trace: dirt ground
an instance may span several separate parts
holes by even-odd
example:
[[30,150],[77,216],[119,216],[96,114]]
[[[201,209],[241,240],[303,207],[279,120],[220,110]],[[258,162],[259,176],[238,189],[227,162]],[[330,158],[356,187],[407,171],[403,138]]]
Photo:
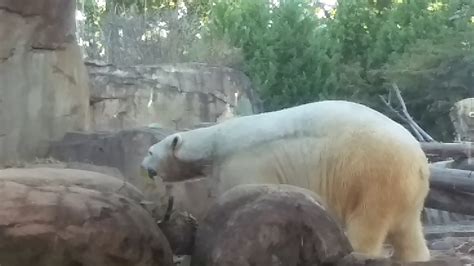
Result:
[[455,257],[461,260],[466,265],[474,265],[474,221],[469,223],[453,224],[434,226],[429,226],[425,228],[425,233],[429,248],[431,251],[432,257]]

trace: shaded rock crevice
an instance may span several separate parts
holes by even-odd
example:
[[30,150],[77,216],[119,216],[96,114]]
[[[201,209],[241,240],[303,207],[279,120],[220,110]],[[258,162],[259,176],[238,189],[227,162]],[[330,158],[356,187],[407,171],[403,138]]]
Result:
[[0,11],[4,11],[8,13],[13,14],[25,19],[29,18],[40,17],[40,14],[29,14],[25,13],[21,10],[11,8],[7,6],[3,6],[2,2],[1,4],[0,2]]

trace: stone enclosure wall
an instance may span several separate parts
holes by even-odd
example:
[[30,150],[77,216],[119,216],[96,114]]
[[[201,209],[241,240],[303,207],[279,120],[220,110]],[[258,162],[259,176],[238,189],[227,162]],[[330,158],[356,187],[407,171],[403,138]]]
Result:
[[166,128],[183,129],[216,122],[237,115],[243,115],[259,112],[258,102],[253,94],[249,80],[244,74],[236,70],[194,63],[184,64],[122,67],[83,61],[81,50],[75,39],[75,0],[44,0],[32,1],[20,0],[14,1],[0,0],[0,117],[0,165],[5,165],[15,161],[28,160],[45,156],[50,142],[60,140],[66,132],[77,131],[85,132],[112,131],[141,127],[152,124]]
[[139,127],[155,123],[164,128],[182,129],[194,127],[202,123],[213,123],[237,115],[247,115],[260,111],[257,100],[253,92],[249,79],[241,72],[225,67],[215,67],[198,63],[188,63],[145,66],[122,67],[120,68],[110,65],[86,62],[89,74],[91,93],[91,112],[92,128],[98,131],[108,131]]
[[83,63],[81,51],[74,38],[75,32],[74,14],[75,10],[75,0],[40,0],[32,1],[20,0],[12,1],[0,0],[0,145],[0,162],[32,157],[47,146],[48,141],[61,138],[65,132],[72,130],[87,130],[89,118],[89,90],[87,80],[87,73]]

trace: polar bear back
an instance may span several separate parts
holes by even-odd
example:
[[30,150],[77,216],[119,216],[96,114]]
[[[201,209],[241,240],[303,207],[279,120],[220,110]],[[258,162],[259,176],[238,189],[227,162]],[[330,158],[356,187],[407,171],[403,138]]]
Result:
[[419,143],[404,127],[377,111],[360,104],[351,102],[334,100],[317,102],[302,105],[277,111],[242,117],[232,119],[203,130],[213,135],[214,147],[216,156],[226,156],[241,149],[258,146],[264,143],[286,138],[301,137],[319,138],[330,135],[334,137],[343,132],[358,130],[377,131],[384,134],[393,141],[406,143],[411,145]]

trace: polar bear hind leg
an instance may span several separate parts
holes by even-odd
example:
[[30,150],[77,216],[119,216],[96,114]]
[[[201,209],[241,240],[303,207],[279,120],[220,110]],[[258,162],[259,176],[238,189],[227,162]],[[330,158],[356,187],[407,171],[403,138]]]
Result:
[[393,257],[397,260],[404,261],[428,261],[430,258],[430,253],[426,245],[425,239],[423,234],[422,225],[420,214],[421,210],[415,212],[413,211],[404,218],[400,223],[396,225],[394,230],[390,233],[388,238],[394,249]]
[[[364,208],[360,208],[353,213],[347,222],[347,234],[354,251],[374,258],[381,257],[383,246],[389,231],[389,214],[385,212],[382,214],[373,210],[369,210]],[[384,215],[388,217],[380,217]]]
[[[393,246],[394,250],[393,259],[404,262],[421,261],[428,261],[431,257],[425,241],[422,228],[421,217],[421,211],[423,207],[423,196],[426,192],[414,183],[411,187],[415,191],[410,191],[409,183],[390,182],[384,186],[382,183],[378,183],[372,180],[372,186],[365,188],[364,193],[359,194],[360,198],[354,197],[350,197],[355,203],[352,210],[348,210],[344,219],[348,238],[355,252],[364,254],[375,258],[383,256],[383,245],[387,242]],[[380,193],[380,188],[391,187],[391,192],[393,196],[388,196],[387,193]],[[414,195],[417,189],[421,195]],[[402,197],[406,194],[406,198]]]

